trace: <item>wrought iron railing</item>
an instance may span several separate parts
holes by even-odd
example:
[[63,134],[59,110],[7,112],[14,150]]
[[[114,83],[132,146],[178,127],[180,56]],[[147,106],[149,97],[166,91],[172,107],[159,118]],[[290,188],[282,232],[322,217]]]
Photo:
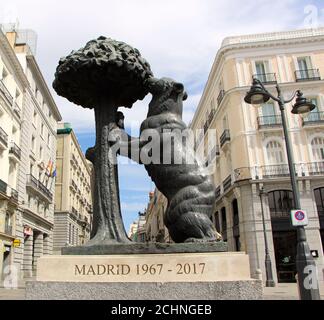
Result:
[[273,84],[277,83],[276,74],[274,73],[266,73],[264,74],[257,74],[253,75],[253,78],[255,78],[259,80],[264,84]]
[[282,124],[282,120],[281,116],[277,115],[273,115],[269,116],[261,116],[257,118],[259,130],[261,128],[270,127],[274,127],[281,126]]
[[311,112],[308,116],[303,119],[303,125],[311,124],[313,123],[324,122],[324,112]]
[[2,92],[6,98],[10,105],[11,107],[13,104],[13,98],[11,94],[7,88],[4,82],[2,81],[4,80],[0,80],[0,91],[2,91]]
[[225,143],[231,140],[230,133],[231,132],[227,129],[225,130],[224,131],[222,135],[221,134],[220,141],[221,147],[223,147]]
[[3,144],[7,147],[8,145],[8,136],[6,132],[0,127],[0,139]]
[[29,174],[28,176],[27,174],[27,186],[31,186],[33,188],[37,190],[47,197],[50,200],[52,200],[53,195],[43,183],[35,178],[33,175]]
[[14,155],[19,159],[21,159],[21,149],[17,146],[15,142],[11,142],[11,144],[9,152],[10,153]]
[[320,72],[319,69],[306,69],[304,70],[299,70],[295,71],[296,82],[297,81],[312,81],[321,80]]
[[14,106],[14,111],[19,118],[20,118],[21,114],[21,110],[17,103],[15,103]]
[[215,191],[215,196],[217,200],[220,196],[221,194],[221,187],[220,186],[216,188]]
[[223,182],[223,188],[224,192],[228,190],[228,188],[229,190],[232,184],[232,177],[231,175],[227,177]]

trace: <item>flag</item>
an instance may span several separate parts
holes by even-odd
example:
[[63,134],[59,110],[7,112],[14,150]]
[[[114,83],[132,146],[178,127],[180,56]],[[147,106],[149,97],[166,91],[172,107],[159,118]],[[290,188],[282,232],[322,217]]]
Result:
[[49,177],[51,176],[53,167],[53,164],[51,160],[49,160],[48,165],[47,165],[45,174]]
[[53,178],[57,176],[57,171],[56,166],[51,176]]

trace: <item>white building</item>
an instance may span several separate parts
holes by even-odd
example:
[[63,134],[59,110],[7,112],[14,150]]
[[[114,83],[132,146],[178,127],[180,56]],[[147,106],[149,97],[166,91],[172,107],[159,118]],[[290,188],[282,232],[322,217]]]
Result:
[[19,134],[20,150],[19,169],[16,175],[16,189],[18,193],[19,205],[16,216],[15,231],[14,235],[17,245],[14,249],[13,261],[24,277],[30,277],[36,269],[37,260],[42,254],[51,254],[53,243],[54,206],[54,196],[55,184],[54,177],[51,176],[55,168],[56,150],[56,138],[57,122],[61,120],[61,116],[48,88],[33,54],[34,44],[29,41],[35,39],[34,33],[30,31],[19,31],[5,30],[7,39],[2,35],[2,40],[9,49],[8,44],[16,57],[12,63],[19,64],[27,84],[20,96],[17,90],[15,94],[18,106],[21,110]]

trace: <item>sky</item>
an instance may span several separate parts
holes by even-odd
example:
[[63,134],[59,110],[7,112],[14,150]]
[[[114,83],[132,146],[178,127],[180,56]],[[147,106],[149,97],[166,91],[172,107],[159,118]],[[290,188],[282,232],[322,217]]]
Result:
[[[83,151],[95,144],[94,118],[92,110],[81,108],[58,96],[52,88],[55,70],[60,58],[84,46],[88,41],[101,35],[125,42],[137,48],[150,64],[155,77],[169,77],[183,83],[189,96],[188,100],[184,103],[184,119],[187,123],[192,119],[207,80],[214,59],[223,39],[228,36],[278,31],[324,26],[324,1],[320,0],[168,0],[161,1],[153,0],[93,0],[89,1],[79,0],[57,1],[39,0],[0,0],[0,23],[18,23],[19,29],[33,29],[38,35],[36,59],[61,113],[64,121],[71,123]],[[139,211],[143,211],[147,205],[149,192],[155,188],[143,167],[135,164],[119,164],[119,174],[122,212],[126,230],[137,217]],[[125,115],[125,124],[128,131],[133,127],[132,134],[136,134],[141,123],[146,117],[150,95],[138,102],[129,110],[122,109]]]

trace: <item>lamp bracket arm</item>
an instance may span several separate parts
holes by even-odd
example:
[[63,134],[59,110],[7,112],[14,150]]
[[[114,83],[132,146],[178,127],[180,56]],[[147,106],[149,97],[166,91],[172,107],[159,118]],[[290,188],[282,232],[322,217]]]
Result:
[[292,100],[293,102],[293,100],[295,97],[298,91],[295,91],[290,99],[283,101],[286,103],[290,103]]

